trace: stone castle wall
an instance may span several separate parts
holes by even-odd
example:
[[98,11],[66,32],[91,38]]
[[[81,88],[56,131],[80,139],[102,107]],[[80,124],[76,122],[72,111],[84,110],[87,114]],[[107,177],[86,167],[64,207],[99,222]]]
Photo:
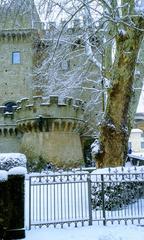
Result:
[[[37,32],[33,31],[26,29],[28,30],[22,31],[9,30],[1,31],[0,34],[0,51],[1,55],[0,64],[0,77],[1,81],[0,96],[0,103],[1,105],[6,102],[11,101],[15,101],[15,102],[23,97],[30,97],[32,94],[32,79],[33,57],[33,40],[36,33]],[[12,59],[12,54],[16,52],[20,52],[20,63],[16,64],[13,64]]]
[[79,166],[83,161],[82,145],[80,138],[80,130],[84,124],[83,115],[83,105],[82,101],[78,100],[74,101],[70,98],[65,99],[65,102],[59,103],[57,96],[50,96],[49,101],[44,101],[42,97],[33,97],[33,100],[24,99],[19,102],[18,107],[16,111],[16,122],[18,130],[22,131],[23,135],[21,142],[20,149],[28,157],[29,161],[33,163],[36,159],[41,159],[58,167],[64,167],[62,168]]
[[[52,96],[48,99],[44,99],[40,96],[36,96],[30,99],[24,98],[17,102],[18,106],[14,113],[0,113],[0,152],[20,152],[26,154],[28,161],[31,165],[34,165],[36,161],[43,161],[63,168],[79,166],[83,161],[83,157],[82,146],[80,138],[81,130],[84,126],[83,113],[84,109],[83,102],[79,100],[75,100],[75,101],[71,98],[66,98],[64,102],[59,102],[58,96]],[[2,109],[5,107],[1,107],[1,111]]]
[[4,107],[1,106],[0,109],[0,144],[0,152],[2,153],[19,152],[20,148],[21,138],[21,134],[18,130],[16,124],[16,120],[13,113],[3,113]]

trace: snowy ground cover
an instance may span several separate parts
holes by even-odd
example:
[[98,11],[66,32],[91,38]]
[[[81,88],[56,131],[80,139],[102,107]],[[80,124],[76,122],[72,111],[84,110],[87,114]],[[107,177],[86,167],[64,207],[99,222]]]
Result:
[[132,226],[105,226],[107,227],[102,226],[98,226],[92,225],[94,226],[88,226],[77,228],[67,228],[61,229],[49,228],[33,229],[29,231],[26,231],[26,240],[49,240],[47,239],[54,240],[65,240],[63,239],[72,240],[144,240],[144,227]]

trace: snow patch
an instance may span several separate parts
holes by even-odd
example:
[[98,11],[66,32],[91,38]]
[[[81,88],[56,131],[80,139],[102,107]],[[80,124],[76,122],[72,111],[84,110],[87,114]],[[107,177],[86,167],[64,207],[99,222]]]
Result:
[[116,238],[112,235],[108,234],[110,235],[101,235],[98,240],[117,240],[117,238]]
[[139,129],[133,129],[132,128],[131,133],[143,133],[143,131]]
[[10,175],[25,175],[27,173],[27,169],[24,167],[15,167],[11,169],[8,171],[9,176]]
[[3,170],[0,170],[0,182],[4,182],[8,180],[8,175],[7,171]]
[[135,0],[135,9],[136,13],[141,14],[139,13],[144,14],[144,0]]
[[105,78],[103,79],[104,83],[104,88],[110,88],[111,86],[111,81],[109,79]]
[[116,129],[115,125],[112,123],[107,123],[107,126],[112,129]]
[[124,36],[126,35],[126,31],[124,29],[120,29],[118,30],[119,34],[119,35]]
[[92,152],[91,150],[92,155],[94,155],[98,153],[99,153],[100,149],[100,144],[97,138],[91,145],[91,148]]
[[18,101],[21,101],[19,102],[28,100],[30,99],[25,97],[23,98],[22,98]]

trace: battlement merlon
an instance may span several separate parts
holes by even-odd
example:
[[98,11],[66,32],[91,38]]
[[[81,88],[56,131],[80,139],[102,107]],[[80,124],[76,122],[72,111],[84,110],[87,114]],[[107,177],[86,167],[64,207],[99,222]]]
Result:
[[73,119],[84,122],[83,117],[84,108],[83,103],[80,99],[75,101],[71,98],[66,98],[63,103],[60,103],[59,100],[58,96],[50,96],[48,101],[44,100],[41,96],[34,96],[32,100],[25,98],[20,101],[16,102],[18,106],[15,113],[15,117],[18,121],[22,121],[30,119],[35,119],[42,115],[43,118],[56,119]]
[[0,126],[9,125],[15,126],[14,125],[16,124],[16,120],[14,118],[14,112],[7,112],[5,111],[6,107],[7,106],[0,106]]
[[0,118],[0,136],[4,137],[9,136],[11,136],[12,137],[17,135],[18,133],[16,124],[16,120],[14,118],[14,113],[12,112],[4,112],[5,108],[5,106],[0,106],[0,113],[1,111]]

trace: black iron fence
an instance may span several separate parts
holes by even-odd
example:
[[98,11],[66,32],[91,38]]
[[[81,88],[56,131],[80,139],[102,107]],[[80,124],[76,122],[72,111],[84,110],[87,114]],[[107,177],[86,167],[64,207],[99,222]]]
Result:
[[82,225],[87,224],[91,225],[94,221],[98,224],[104,224],[102,225],[118,223],[117,224],[123,223],[126,224],[130,223],[135,224],[144,224],[144,171],[137,168],[126,171],[122,168],[113,172],[109,168],[106,173],[90,173],[86,171],[80,172],[75,171],[67,172],[61,172],[32,176],[29,177],[29,229],[33,226],[48,226],[52,225],[55,227],[58,225],[63,228],[64,224],[70,226],[72,223],[76,228],[79,224]]

